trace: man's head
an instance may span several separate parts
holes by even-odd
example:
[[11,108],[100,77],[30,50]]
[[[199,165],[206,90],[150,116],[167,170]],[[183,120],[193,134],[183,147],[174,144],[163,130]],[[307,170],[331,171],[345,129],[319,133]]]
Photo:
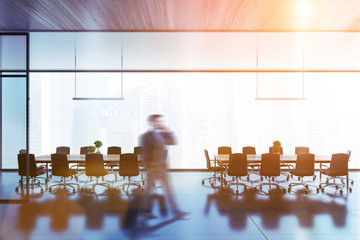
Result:
[[151,127],[155,130],[162,130],[166,129],[164,118],[164,116],[160,114],[153,114],[148,117],[148,122]]

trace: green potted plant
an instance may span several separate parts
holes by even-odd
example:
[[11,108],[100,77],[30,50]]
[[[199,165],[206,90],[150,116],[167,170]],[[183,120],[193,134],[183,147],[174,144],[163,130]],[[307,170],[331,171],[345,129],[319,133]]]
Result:
[[89,146],[88,149],[89,154],[90,153],[94,153],[96,149],[95,146]]
[[96,140],[94,143],[94,144],[97,149],[97,153],[101,153],[99,149],[103,144],[100,140]]
[[281,151],[281,142],[277,140],[273,142],[273,146],[272,147],[273,153],[280,153]]

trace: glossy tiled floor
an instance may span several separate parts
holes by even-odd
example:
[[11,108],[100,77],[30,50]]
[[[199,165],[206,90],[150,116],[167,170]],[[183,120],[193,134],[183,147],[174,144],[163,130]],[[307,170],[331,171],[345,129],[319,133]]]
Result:
[[[212,174],[205,172],[172,172],[170,175],[173,185],[174,194],[182,210],[191,213],[183,218],[173,218],[172,214],[168,211],[160,188],[154,198],[153,213],[158,217],[154,219],[145,219],[140,213],[143,195],[134,193],[130,198],[124,194],[112,193],[97,196],[59,192],[54,194],[48,193],[41,194],[35,191],[28,204],[0,204],[0,227],[1,239],[7,240],[14,239],[97,239],[185,239],[189,240],[198,239],[219,239],[223,240],[232,239],[327,239],[360,239],[360,208],[358,207],[359,197],[360,172],[351,172],[349,176],[355,180],[352,193],[341,195],[330,188],[327,193],[313,193],[306,195],[300,190],[296,192],[283,194],[275,193],[269,196],[256,192],[251,192],[237,197],[201,184],[201,179]],[[1,176],[0,192],[1,198],[21,198],[14,190],[18,179],[17,173],[2,172]]]

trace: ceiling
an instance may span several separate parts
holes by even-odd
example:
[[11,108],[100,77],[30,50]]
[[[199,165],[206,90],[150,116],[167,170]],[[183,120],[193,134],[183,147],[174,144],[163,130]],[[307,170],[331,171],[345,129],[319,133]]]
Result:
[[65,31],[69,30],[84,31],[98,30],[109,31],[278,31],[311,30],[360,31],[360,0],[56,0],[0,0],[0,31]]

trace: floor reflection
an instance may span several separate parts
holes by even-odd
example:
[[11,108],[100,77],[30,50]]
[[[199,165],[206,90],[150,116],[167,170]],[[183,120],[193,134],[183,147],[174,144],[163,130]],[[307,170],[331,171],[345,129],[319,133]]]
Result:
[[308,196],[300,192],[298,194],[290,196],[279,193],[270,195],[269,197],[264,197],[255,192],[248,192],[241,196],[237,196],[219,191],[216,192],[207,196],[207,200],[204,212],[207,214],[210,210],[211,206],[213,206],[223,215],[228,215],[230,222],[230,226],[234,229],[244,229],[246,225],[247,216],[251,216],[256,215],[261,217],[262,221],[262,226],[266,229],[275,229],[279,228],[280,219],[284,216],[296,216],[301,227],[308,228],[314,228],[314,219],[317,215],[326,214],[330,216],[335,227],[340,228],[346,225],[347,208],[345,203],[341,204],[334,201],[325,201],[319,197],[310,195]]

